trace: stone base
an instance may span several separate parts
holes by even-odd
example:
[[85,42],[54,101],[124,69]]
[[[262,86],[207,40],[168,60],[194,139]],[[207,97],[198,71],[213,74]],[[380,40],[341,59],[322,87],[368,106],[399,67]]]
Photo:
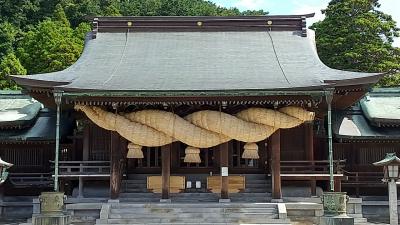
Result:
[[232,201],[229,199],[219,199],[219,203],[229,203]]
[[273,199],[275,198],[271,199],[271,203],[283,203],[283,199]]
[[51,215],[37,214],[32,216],[32,225],[69,225],[70,223],[70,215],[59,214],[57,215]]
[[171,199],[160,199],[160,203],[171,203]]
[[320,221],[319,225],[354,225],[354,218],[346,216],[331,216],[333,217],[326,216],[322,216],[321,218],[320,216]]
[[108,203],[119,203],[120,202],[119,199],[110,199],[109,198]]

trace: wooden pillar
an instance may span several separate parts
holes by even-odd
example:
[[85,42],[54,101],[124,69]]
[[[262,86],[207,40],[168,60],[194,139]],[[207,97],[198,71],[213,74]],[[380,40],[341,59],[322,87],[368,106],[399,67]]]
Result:
[[[90,138],[90,125],[89,121],[85,120],[83,120],[83,127],[84,125],[83,133],[82,152],[82,161],[88,161],[89,159]],[[78,198],[83,198],[84,196],[83,192],[84,186],[84,180],[82,176],[81,176],[77,179],[79,179],[78,190]],[[80,166],[80,172],[83,172],[82,169]]]
[[[314,166],[314,162],[313,164],[314,159],[314,155],[313,136],[313,123],[311,122],[309,122],[304,124],[305,149],[306,160],[311,161],[311,166]],[[311,194],[312,196],[316,196],[316,181],[315,179],[311,179],[310,184],[311,190]]]
[[110,154],[110,162],[111,160],[110,167],[110,198],[113,199],[118,199],[119,197],[121,185],[122,172],[121,169],[121,163],[122,157],[120,145],[120,141],[119,134],[116,132],[112,131],[111,133]]
[[219,149],[220,153],[220,157],[221,177],[221,194],[220,199],[229,199],[229,177],[228,175],[230,174],[223,174],[222,168],[228,168],[229,166],[228,147],[229,142],[225,142],[225,143],[220,144]]
[[282,199],[281,181],[280,170],[280,156],[281,152],[280,141],[281,140],[280,135],[280,130],[278,129],[271,137],[271,160],[272,180],[272,199]]
[[82,159],[83,161],[87,161],[89,160],[89,156],[90,140],[90,125],[89,121],[84,121],[83,140]]
[[170,199],[170,178],[171,158],[171,144],[169,144],[161,147],[162,167],[162,199]]
[[337,192],[341,192],[341,177],[335,177],[334,180],[334,191]]

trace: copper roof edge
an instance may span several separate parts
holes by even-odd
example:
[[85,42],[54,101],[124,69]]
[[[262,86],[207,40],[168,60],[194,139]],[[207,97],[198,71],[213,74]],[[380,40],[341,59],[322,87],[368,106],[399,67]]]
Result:
[[303,18],[303,17],[307,18],[311,18],[315,16],[315,13],[310,13],[306,14],[283,15],[266,15],[244,16],[94,16],[87,18],[90,20],[126,20],[128,21],[134,19],[143,20],[147,20],[149,21],[162,19],[163,20],[186,21],[195,21],[199,19],[218,20],[235,20],[258,19],[284,19]]

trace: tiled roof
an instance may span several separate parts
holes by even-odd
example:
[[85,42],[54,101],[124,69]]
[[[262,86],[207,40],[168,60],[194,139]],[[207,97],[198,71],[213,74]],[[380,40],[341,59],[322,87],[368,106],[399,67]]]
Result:
[[[15,77],[16,82],[23,85],[62,89],[68,91],[141,91],[145,92],[164,91],[195,91],[254,90],[320,90],[329,85],[337,86],[375,83],[381,74],[350,72],[330,69],[320,61],[316,52],[312,30],[305,38],[301,17],[291,19],[298,20],[299,24],[288,30],[291,25],[280,24],[267,27],[268,17],[260,17],[252,22],[245,18],[240,17],[225,19],[210,17],[209,27],[187,29],[188,25],[173,26],[179,18],[140,18],[141,23],[135,24],[135,17],[124,17],[107,20],[111,25],[101,25],[96,31],[96,36],[89,35],[84,51],[80,59],[68,69],[54,73]],[[130,27],[126,27],[126,21],[133,21]],[[207,17],[202,17],[202,21],[207,21]],[[165,21],[171,23],[166,25],[161,22]],[[186,17],[190,24],[191,19]]]

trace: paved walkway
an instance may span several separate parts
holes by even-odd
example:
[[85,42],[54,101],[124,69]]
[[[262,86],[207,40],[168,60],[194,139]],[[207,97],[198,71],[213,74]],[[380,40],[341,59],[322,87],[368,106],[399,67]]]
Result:
[[0,219],[0,225],[20,225],[18,224],[26,222],[25,218],[24,220],[18,219]]

